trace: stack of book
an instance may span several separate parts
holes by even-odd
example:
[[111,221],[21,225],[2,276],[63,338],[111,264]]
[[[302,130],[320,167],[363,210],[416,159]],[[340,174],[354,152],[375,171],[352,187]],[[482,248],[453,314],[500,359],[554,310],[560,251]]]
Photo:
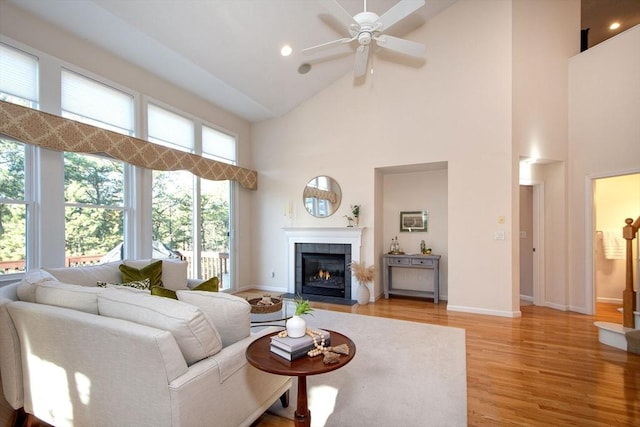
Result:
[[[271,352],[290,361],[306,356],[309,350],[312,350],[315,346],[312,337],[308,335],[299,338],[281,337],[275,335],[271,338],[270,349]],[[325,337],[324,343],[326,347],[330,345],[330,335],[328,331],[321,330],[317,330],[320,333]],[[316,340],[318,344],[321,344],[321,337],[317,337]]]

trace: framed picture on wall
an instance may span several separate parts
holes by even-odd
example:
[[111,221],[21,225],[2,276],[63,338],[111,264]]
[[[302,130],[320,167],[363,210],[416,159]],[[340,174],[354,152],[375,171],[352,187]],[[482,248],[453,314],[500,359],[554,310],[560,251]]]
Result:
[[427,232],[428,213],[425,209],[425,211],[414,211],[400,212],[400,232]]

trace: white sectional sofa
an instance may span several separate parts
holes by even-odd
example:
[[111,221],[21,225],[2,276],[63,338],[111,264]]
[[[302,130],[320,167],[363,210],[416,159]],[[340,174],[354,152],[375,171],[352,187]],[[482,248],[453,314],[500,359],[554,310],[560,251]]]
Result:
[[[23,411],[55,426],[248,426],[279,398],[286,404],[285,394],[291,386],[291,378],[261,372],[247,363],[245,353],[247,345],[268,330],[250,334],[250,305],[243,299],[223,293],[190,290],[184,261],[162,261],[162,280],[166,288],[175,290],[178,300],[151,295],[149,291],[117,286],[97,287],[96,282],[120,283],[119,262],[87,267],[36,270],[27,273],[21,282],[0,288],[0,367],[5,398],[19,415]],[[126,261],[139,268],[152,260]]]

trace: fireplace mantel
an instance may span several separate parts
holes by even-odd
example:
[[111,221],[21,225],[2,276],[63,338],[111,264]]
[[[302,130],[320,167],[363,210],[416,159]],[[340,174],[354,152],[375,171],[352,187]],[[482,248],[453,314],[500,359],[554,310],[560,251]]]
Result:
[[[364,227],[285,227],[284,229],[288,242],[288,293],[295,293],[295,247],[296,243],[326,243],[347,244],[351,244],[351,258],[352,262],[360,262],[361,243]],[[356,295],[357,280],[352,280],[351,288],[351,295]]]

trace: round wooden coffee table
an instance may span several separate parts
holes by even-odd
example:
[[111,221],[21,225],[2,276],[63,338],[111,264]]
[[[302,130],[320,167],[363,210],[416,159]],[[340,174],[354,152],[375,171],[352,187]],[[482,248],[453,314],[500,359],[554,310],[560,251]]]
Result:
[[347,344],[349,348],[349,355],[340,355],[338,364],[324,364],[322,355],[311,358],[306,356],[292,361],[287,360],[275,354],[270,351],[270,340],[272,336],[277,334],[278,332],[258,338],[249,345],[246,351],[246,356],[249,363],[256,368],[269,373],[290,376],[298,377],[297,402],[295,414],[295,425],[299,427],[310,427],[311,415],[308,407],[306,377],[336,370],[350,362],[356,354],[356,347],[352,340],[344,335],[334,331],[329,331],[332,346]]

